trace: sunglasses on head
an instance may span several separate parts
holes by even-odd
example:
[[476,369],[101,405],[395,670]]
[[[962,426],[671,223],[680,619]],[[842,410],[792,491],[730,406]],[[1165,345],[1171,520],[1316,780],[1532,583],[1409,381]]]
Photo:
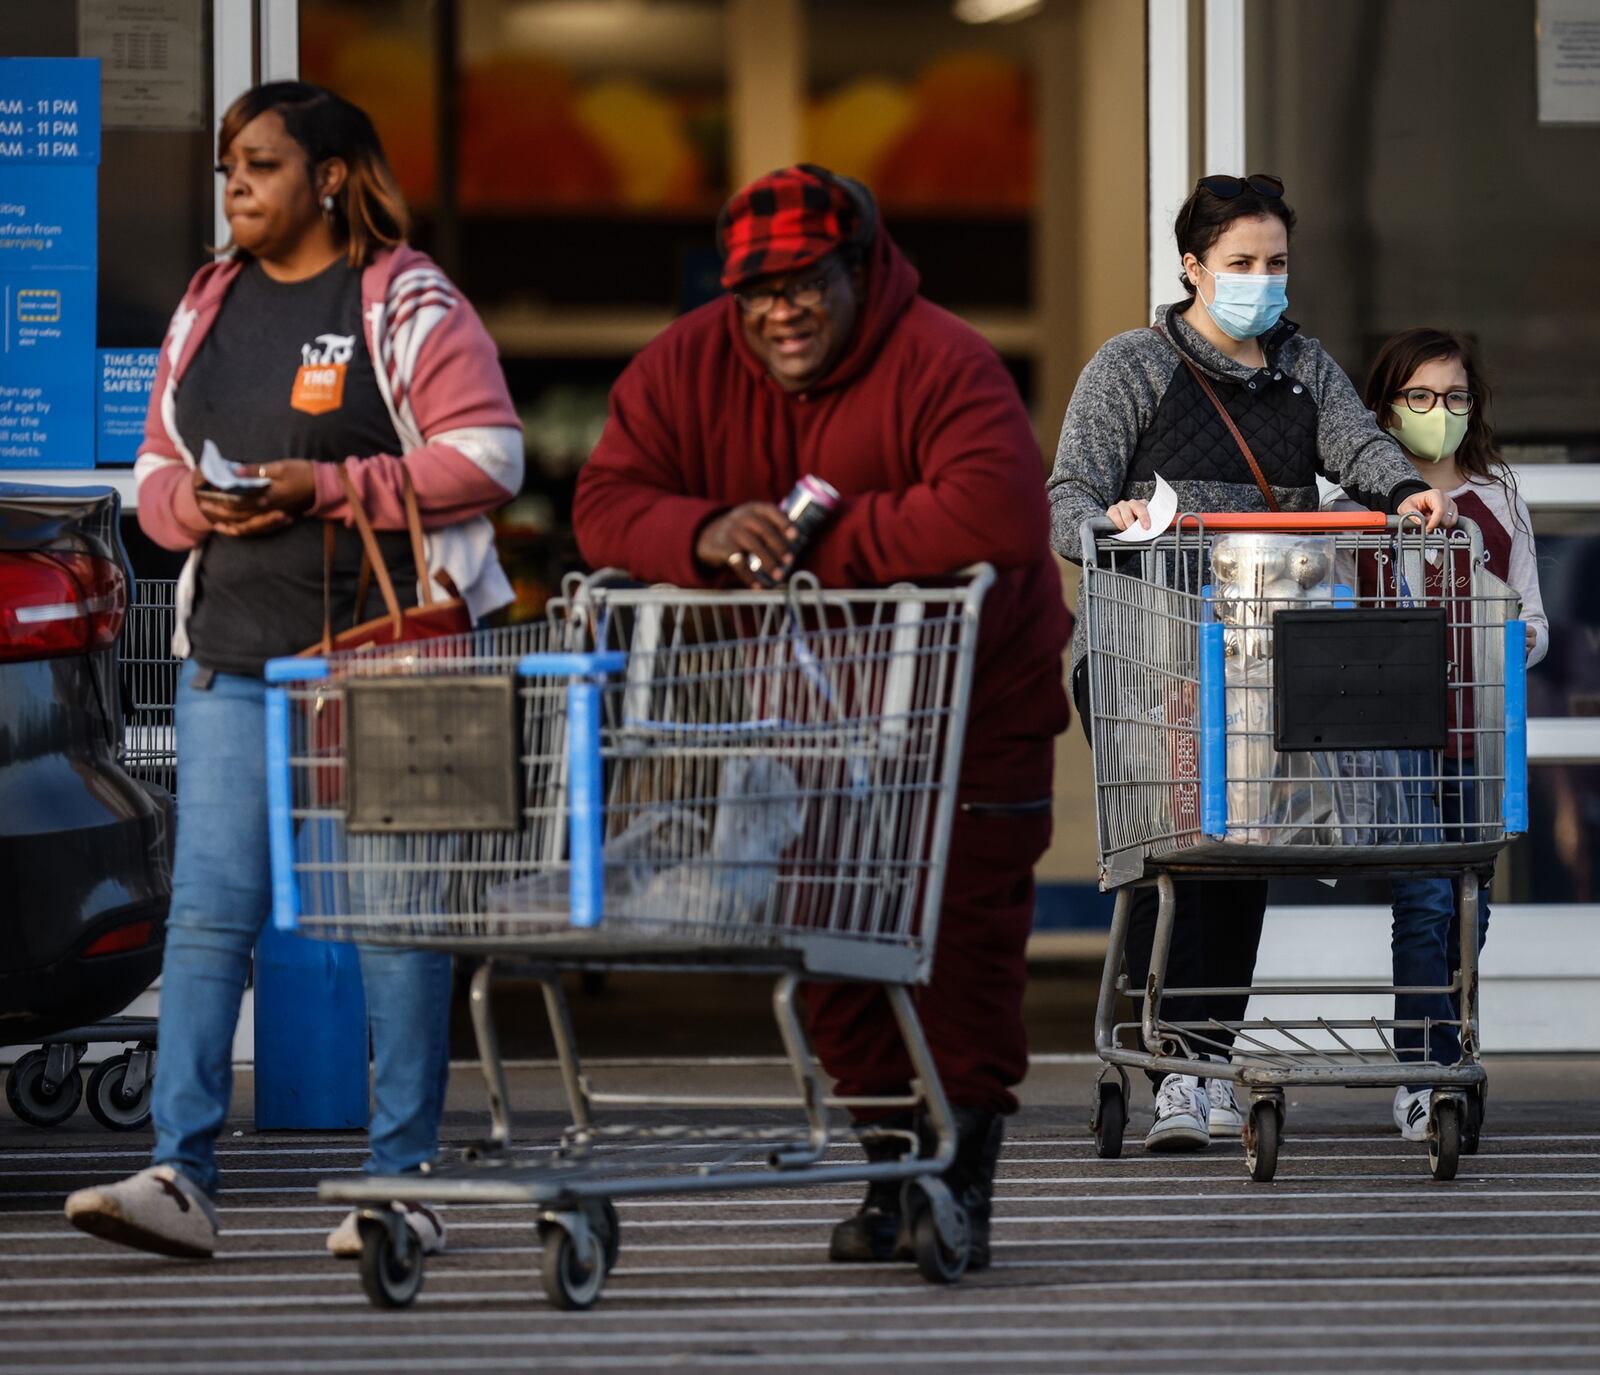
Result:
[[1283,181],[1273,174],[1255,173],[1244,177],[1225,175],[1211,175],[1200,178],[1188,202],[1180,242],[1186,242],[1195,211],[1195,197],[1202,189],[1222,201],[1236,199],[1248,190],[1261,197],[1270,200],[1281,199],[1285,190]]
[[1244,177],[1225,175],[1212,175],[1199,178],[1196,189],[1204,189],[1214,196],[1227,200],[1235,199],[1248,190],[1265,199],[1281,199],[1285,189],[1283,181],[1275,175],[1257,172]]

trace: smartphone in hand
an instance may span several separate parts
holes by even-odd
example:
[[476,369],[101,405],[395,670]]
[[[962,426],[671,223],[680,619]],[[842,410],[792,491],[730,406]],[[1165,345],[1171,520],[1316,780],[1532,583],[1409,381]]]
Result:
[[247,503],[256,499],[271,486],[271,479],[247,474],[244,465],[231,462],[223,457],[213,441],[208,438],[204,443],[198,467],[204,484],[203,491],[219,500]]

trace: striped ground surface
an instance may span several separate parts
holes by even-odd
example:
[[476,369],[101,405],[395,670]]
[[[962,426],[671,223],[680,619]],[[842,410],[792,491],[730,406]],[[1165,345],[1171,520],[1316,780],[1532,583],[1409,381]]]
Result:
[[[1092,1068],[1070,1064],[1038,1069],[1000,1172],[995,1268],[947,1290],[926,1287],[908,1267],[830,1268],[822,1257],[829,1225],[856,1202],[853,1186],[622,1202],[622,1260],[594,1312],[558,1314],[539,1295],[533,1231],[527,1211],[507,1205],[450,1209],[450,1252],[429,1264],[424,1291],[411,1311],[381,1314],[367,1307],[353,1266],[326,1259],[321,1243],[340,1211],[315,1202],[315,1181],[356,1167],[362,1150],[354,1138],[258,1135],[236,1122],[224,1140],[226,1242],[216,1262],[197,1266],[127,1253],[69,1230],[58,1218],[66,1190],[138,1168],[142,1142],[79,1126],[47,1135],[0,1117],[0,1367],[10,1375],[88,1372],[716,1371],[989,1370],[1531,1371],[1600,1369],[1600,1076],[1593,1061],[1492,1068],[1496,1091],[1483,1150],[1450,1186],[1432,1183],[1418,1149],[1398,1142],[1373,1097],[1328,1093],[1292,1105],[1278,1181],[1251,1185],[1235,1143],[1195,1157],[1153,1159],[1134,1147],[1117,1163],[1095,1160],[1082,1117]],[[465,1140],[475,1126],[466,1112],[451,1114],[450,1133]],[[519,1076],[544,1093],[546,1070]]]

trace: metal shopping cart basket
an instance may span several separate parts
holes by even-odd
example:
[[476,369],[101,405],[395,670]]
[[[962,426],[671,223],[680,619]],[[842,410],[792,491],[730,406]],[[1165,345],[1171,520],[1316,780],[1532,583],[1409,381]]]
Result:
[[[1092,1117],[1100,1157],[1118,1156],[1128,1112],[1128,1069],[1193,1074],[1196,1056],[1209,1056],[1205,1077],[1227,1077],[1250,1093],[1244,1139],[1247,1167],[1260,1182],[1275,1175],[1286,1086],[1432,1084],[1428,1154],[1435,1179],[1453,1178],[1460,1154],[1476,1151],[1487,1085],[1478,1044],[1478,889],[1508,839],[1526,829],[1525,648],[1517,595],[1484,568],[1480,532],[1469,522],[1427,535],[1417,521],[1355,514],[1189,516],[1145,545],[1119,541],[1103,518],[1082,527],[1083,590],[1101,887],[1118,891],[1095,1019],[1096,1048],[1104,1061]],[[1459,973],[1443,988],[1274,984],[1273,996],[1314,998],[1359,994],[1450,995],[1460,1013],[1451,1021],[1324,1017],[1172,1020],[1161,1015],[1164,998],[1248,997],[1250,989],[1166,987],[1175,911],[1173,879],[1444,876],[1459,885]],[[1160,892],[1149,976],[1144,989],[1132,989],[1123,970],[1134,887],[1153,883]],[[1447,762],[1462,769],[1462,805],[1451,815],[1442,806]],[[1441,1064],[1431,1043],[1445,1025],[1459,1035],[1461,1061]],[[1139,1021],[1115,1021],[1117,994],[1133,997]],[[1401,1058],[1399,1032],[1421,1040],[1421,1059]]]
[[[803,574],[785,591],[731,593],[617,586],[603,574],[570,588],[539,623],[375,651],[269,664],[269,774],[276,923],[303,934],[444,949],[476,958],[470,1004],[491,1107],[492,1137],[463,1161],[411,1176],[324,1183],[319,1197],[360,1205],[363,1287],[377,1306],[408,1305],[421,1285],[423,1258],[393,1201],[523,1202],[538,1210],[544,1290],[559,1307],[591,1306],[619,1252],[615,1197],[867,1180],[903,1180],[920,1271],[935,1283],[956,1280],[967,1264],[967,1220],[939,1178],[954,1157],[955,1129],[909,993],[930,975],[981,603],[994,574],[984,566],[945,587],[826,592]],[[775,977],[773,1004],[797,1091],[781,1098],[604,1094],[582,1072],[559,976],[563,969],[738,970]],[[909,1098],[843,1099],[826,1092],[794,1005],[800,977],[883,984],[916,1073]],[[506,957],[531,962],[545,1000],[573,1122],[551,1149],[512,1152],[506,1081],[490,1009],[492,968]],[[897,1163],[825,1164],[845,1107],[921,1108],[937,1141]],[[602,1119],[605,1108],[793,1110],[793,1126],[636,1126]],[[714,1162],[683,1164],[686,1141],[709,1146]]]
[[141,579],[136,582],[134,599],[129,607],[119,654],[126,721],[121,759],[124,770],[139,781],[154,784],[175,795],[176,787],[176,749],[173,713],[180,662],[170,648],[175,628],[176,581]]

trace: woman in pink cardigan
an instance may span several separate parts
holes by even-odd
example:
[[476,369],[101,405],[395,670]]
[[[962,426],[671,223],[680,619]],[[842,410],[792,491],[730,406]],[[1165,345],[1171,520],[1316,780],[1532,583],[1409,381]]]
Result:
[[[353,622],[361,552],[337,470],[342,463],[375,526],[397,585],[430,577],[459,591],[476,619],[512,600],[485,514],[517,493],[522,479],[522,437],[491,340],[471,307],[428,257],[406,246],[407,212],[368,116],[329,91],[292,81],[249,90],[223,118],[218,155],[233,251],[196,274],[168,330],[137,468],[140,526],[163,547],[190,551],[179,585],[174,652],[184,659],[175,706],[181,810],[162,979],[160,1065],[152,1099],[156,1141],[150,1166],[127,1180],[74,1193],[65,1209],[74,1226],[120,1243],[175,1256],[210,1257],[217,1239],[215,1144],[231,1097],[231,1046],[253,948],[270,908],[264,743],[265,662],[301,651],[324,633],[324,523],[337,530],[329,589],[334,628]],[[375,1062],[368,1171],[387,1174],[417,1169],[435,1156],[448,1064],[449,956],[366,946],[359,951]],[[270,484],[244,499],[214,490],[195,462],[206,444]],[[402,496],[409,477],[426,528],[426,568],[414,567]],[[413,1206],[406,1216],[428,1252],[443,1247],[443,1225],[431,1210]],[[360,1254],[353,1213],[327,1240],[334,1255]]]

